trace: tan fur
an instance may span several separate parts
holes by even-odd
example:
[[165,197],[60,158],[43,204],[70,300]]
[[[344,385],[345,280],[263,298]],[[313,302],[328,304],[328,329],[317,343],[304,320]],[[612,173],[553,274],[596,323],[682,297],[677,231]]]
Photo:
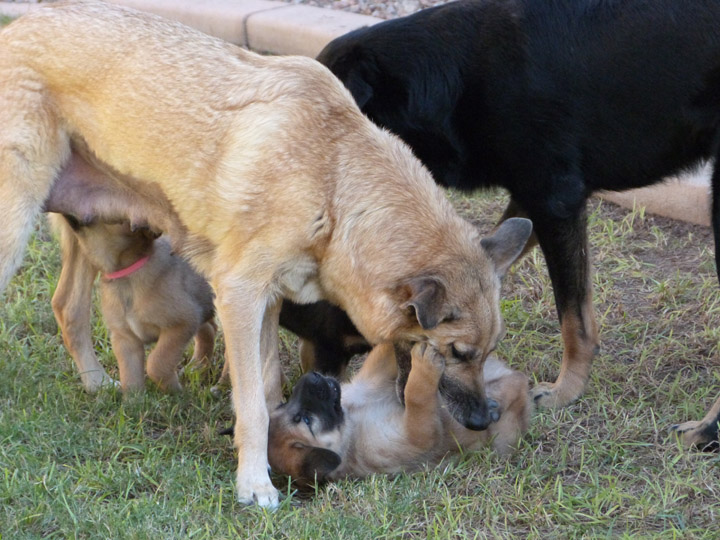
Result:
[[192,363],[206,365],[212,355],[215,332],[211,291],[209,286],[185,261],[171,254],[168,240],[161,238],[156,240],[140,232],[131,232],[128,224],[96,223],[73,230],[65,219],[57,214],[50,214],[49,219],[61,238],[62,258],[61,277],[52,300],[52,305],[66,345],[74,359],[86,390],[94,393],[101,385],[114,383],[97,360],[90,338],[89,315],[91,309],[89,289],[98,272],[109,273],[128,266],[145,255],[149,256],[148,262],[139,270],[124,278],[113,280],[101,279],[99,284],[102,316],[109,330],[113,349],[119,364],[120,385],[124,391],[145,389],[145,345],[158,342],[146,361],[148,376],[164,391],[179,391],[181,387],[178,377],[178,366],[189,341],[195,337],[195,346]]
[[[395,391],[396,366],[392,346],[381,345],[374,348],[358,373],[350,382],[342,384],[342,403],[345,414],[343,425],[331,430],[321,432],[319,419],[313,422],[314,431],[302,422],[293,421],[294,408],[285,406],[271,413],[269,448],[270,463],[274,471],[290,475],[301,484],[312,482],[316,474],[320,480],[332,480],[347,477],[363,477],[375,473],[397,473],[434,465],[447,456],[489,445],[502,455],[510,453],[528,428],[531,410],[527,377],[511,369],[493,355],[485,363],[484,375],[487,394],[499,402],[502,412],[500,420],[485,431],[469,431],[455,421],[443,405],[438,386],[445,364],[444,358],[429,346],[419,344],[413,348],[411,358],[412,366],[405,390],[405,407],[397,398]],[[309,456],[319,448],[330,450],[340,456],[340,466],[329,465],[322,476],[323,464],[316,457],[313,464],[318,470],[312,471],[305,467]]]
[[[162,232],[175,225],[185,234],[171,237],[215,288],[217,313],[223,326],[236,421],[235,442],[238,449],[237,495],[239,500],[273,507],[279,499],[267,473],[267,414],[281,399],[276,329],[280,297],[305,302],[325,297],[343,307],[366,338],[373,343],[397,340],[425,340],[446,351],[453,343],[467,350],[481,365],[500,332],[499,276],[522,248],[527,235],[508,251],[483,249],[477,230],[457,216],[439,188],[405,145],[364,118],[339,80],[314,60],[297,57],[262,57],[155,16],[97,2],[78,2],[40,8],[8,25],[0,34],[0,212],[10,224],[0,239],[0,291],[4,288],[17,267],[34,220],[72,149],[86,149],[95,166],[104,170],[153,210],[144,217]],[[420,307],[454,315],[428,328],[421,327],[413,309],[413,279],[431,278],[443,292],[442,302]],[[112,203],[103,218],[117,218]]]

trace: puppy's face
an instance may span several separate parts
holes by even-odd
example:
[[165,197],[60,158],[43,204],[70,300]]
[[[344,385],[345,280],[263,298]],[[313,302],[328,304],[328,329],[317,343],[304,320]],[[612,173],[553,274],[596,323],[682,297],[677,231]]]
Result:
[[328,475],[341,464],[340,450],[343,438],[344,412],[341,405],[341,385],[333,378],[311,372],[301,377],[295,386],[289,400],[270,414],[268,453],[269,462],[273,471],[289,475],[302,486],[316,481],[321,482],[327,479]]

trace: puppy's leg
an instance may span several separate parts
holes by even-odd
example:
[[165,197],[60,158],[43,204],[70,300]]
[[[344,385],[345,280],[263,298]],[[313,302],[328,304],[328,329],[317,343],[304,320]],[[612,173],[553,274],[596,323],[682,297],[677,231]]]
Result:
[[560,373],[555,383],[539,383],[532,392],[536,406],[559,407],[564,406],[580,396],[583,392],[588,379],[592,361],[598,346],[598,332],[592,304],[592,288],[589,270],[589,254],[587,242],[585,205],[584,200],[577,211],[567,210],[567,217],[559,218],[551,212],[534,210],[528,212],[534,224],[534,229],[544,253],[552,283],[560,320],[564,351]]
[[278,503],[278,493],[269,479],[267,453],[269,416],[265,398],[263,379],[263,363],[261,359],[261,339],[269,339],[268,335],[263,338],[265,314],[269,302],[263,286],[240,277],[236,274],[227,278],[221,277],[213,281],[216,297],[216,308],[224,333],[226,345],[226,357],[232,389],[232,399],[235,415],[234,442],[238,452],[238,465],[236,486],[238,501],[249,504],[255,502],[260,506],[275,507]]
[[527,377],[519,372],[510,372],[487,386],[488,397],[495,399],[500,405],[502,413],[498,421],[488,428],[488,433],[492,440],[492,446],[499,455],[509,455],[516,447],[521,437],[528,430],[531,412],[531,405],[529,395],[529,386]]
[[720,423],[720,397],[718,397],[714,404],[703,419],[699,421],[689,421],[672,427],[679,435],[681,441],[687,447],[695,447],[701,449],[717,449],[720,445],[720,435],[718,431],[718,423]]
[[355,376],[352,380],[395,380],[398,375],[398,369],[395,354],[395,349],[393,343],[383,343],[374,347],[370,352]]
[[178,368],[184,351],[193,336],[193,329],[186,326],[175,327],[163,329],[160,334],[156,345],[148,357],[146,370],[149,378],[162,390],[168,392],[177,392],[182,390],[178,374]]
[[316,363],[316,354],[315,345],[309,340],[299,338],[298,343],[298,350],[300,358],[302,372],[307,373],[314,370]]
[[0,57],[0,73],[4,74],[0,85],[0,194],[0,214],[6,224],[0,237],[0,294],[4,291],[20,263],[35,220],[42,208],[57,173],[70,154],[69,141],[47,98],[48,93],[35,73],[26,67],[8,51],[4,51]]
[[214,348],[214,342],[217,329],[214,321],[208,321],[199,326],[194,338],[194,349],[193,356],[189,364],[195,367],[192,369],[200,369],[204,370],[210,367]]
[[145,375],[144,364],[145,353],[143,343],[132,334],[120,331],[115,331],[111,330],[111,344],[118,363],[120,383],[123,392],[144,391],[144,385]]
[[411,354],[411,368],[405,388],[405,410],[403,418],[405,432],[408,442],[419,452],[426,452],[435,446],[442,431],[442,425],[439,410],[440,406],[439,397],[439,384],[445,365],[444,358],[431,346],[425,343],[418,343],[413,348]]
[[117,384],[106,372],[102,365],[98,362],[91,339],[92,287],[97,271],[82,253],[76,238],[63,217],[55,214],[50,217],[54,227],[60,235],[62,269],[57,287],[52,299],[52,307],[66,347],[75,361],[83,386],[87,392],[94,393],[103,385],[113,385]]

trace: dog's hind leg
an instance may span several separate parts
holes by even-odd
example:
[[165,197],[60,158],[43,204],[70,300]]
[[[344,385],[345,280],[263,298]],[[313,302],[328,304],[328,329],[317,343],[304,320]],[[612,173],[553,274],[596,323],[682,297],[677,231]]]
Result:
[[192,358],[184,370],[192,369],[204,371],[210,367],[214,348],[214,342],[217,329],[214,321],[210,320],[200,325],[194,337],[194,350]]
[[102,386],[107,385],[111,386],[116,384],[98,361],[93,347],[91,331],[92,287],[97,271],[82,253],[78,241],[63,217],[56,214],[50,214],[49,219],[60,236],[62,268],[59,281],[52,299],[52,308],[61,331],[63,341],[75,362],[85,390],[90,393],[94,393]]
[[720,435],[718,430],[720,422],[720,395],[711,408],[703,419],[699,421],[689,421],[672,427],[679,435],[681,441],[687,447],[693,447],[703,450],[716,450],[720,449]]
[[166,328],[162,330],[156,345],[148,357],[146,369],[149,378],[162,390],[168,392],[176,392],[182,390],[178,374],[178,368],[184,351],[193,336],[193,329],[183,325],[171,328]]
[[4,51],[0,58],[0,142],[0,212],[6,225],[0,238],[0,293],[5,289],[21,262],[35,220],[42,208],[57,173],[70,154],[69,140],[47,97],[47,90],[32,70],[14,64],[12,55]]

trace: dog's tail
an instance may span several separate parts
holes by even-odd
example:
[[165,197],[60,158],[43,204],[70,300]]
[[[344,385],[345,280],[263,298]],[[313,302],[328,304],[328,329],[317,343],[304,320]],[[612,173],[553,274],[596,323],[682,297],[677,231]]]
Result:
[[42,211],[44,203],[57,173],[69,155],[69,139],[48,98],[47,89],[41,84],[39,75],[20,63],[14,65],[10,55],[0,59],[0,217],[3,221],[0,237],[0,294],[4,291],[20,264],[35,220]]

